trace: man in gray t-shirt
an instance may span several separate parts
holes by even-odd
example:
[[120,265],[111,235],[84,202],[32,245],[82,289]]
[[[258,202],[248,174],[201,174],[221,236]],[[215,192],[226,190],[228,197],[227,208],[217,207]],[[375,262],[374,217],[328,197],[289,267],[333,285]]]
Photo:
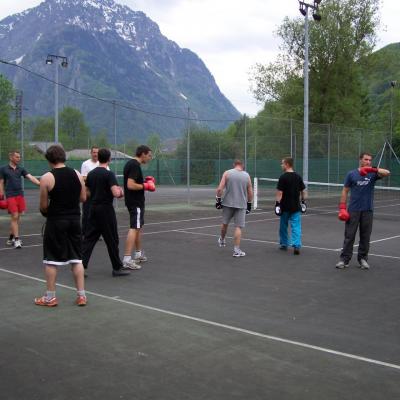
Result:
[[[245,215],[251,211],[251,203],[253,199],[253,193],[251,181],[249,174],[243,170],[244,166],[242,160],[235,160],[233,169],[225,171],[222,177],[216,193],[216,209],[223,209],[223,221],[221,227],[221,233],[217,243],[222,247],[226,246],[225,239],[228,226],[232,218],[234,219],[235,230],[234,231],[234,257],[242,257],[246,255],[240,248],[242,229],[245,225]],[[222,200],[223,193],[224,195]]]

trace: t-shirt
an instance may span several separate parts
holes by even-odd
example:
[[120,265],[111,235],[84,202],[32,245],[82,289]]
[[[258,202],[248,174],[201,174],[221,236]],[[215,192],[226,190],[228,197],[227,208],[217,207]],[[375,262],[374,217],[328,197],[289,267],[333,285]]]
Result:
[[94,162],[90,159],[89,159],[82,163],[81,170],[81,175],[84,177],[86,177],[90,171],[91,171],[97,167],[99,166],[99,161],[95,162]]
[[282,212],[291,212],[289,213],[297,212],[301,210],[300,203],[300,192],[306,189],[302,177],[298,173],[294,172],[286,172],[280,176],[276,189],[283,192],[281,203],[281,208]]
[[118,185],[118,183],[114,172],[110,171],[105,168],[101,167],[97,167],[88,173],[86,181],[86,185],[90,191],[91,205],[112,205],[114,197],[111,190],[111,186]]
[[4,179],[4,183],[5,193],[6,197],[13,197],[23,195],[22,183],[21,182],[21,177],[25,178],[28,173],[23,167],[16,166],[16,169],[13,168],[8,164],[0,168],[0,179]]
[[135,159],[131,159],[125,164],[123,173],[124,179],[124,185],[125,203],[128,209],[135,207],[144,207],[145,198],[144,194],[144,190],[128,190],[127,185],[128,178],[132,179],[139,184],[143,184],[144,182],[141,166],[139,162]]
[[242,209],[247,207],[247,189],[249,182],[250,177],[248,173],[244,171],[233,168],[227,171],[225,190],[223,201],[223,205],[229,207]]
[[365,176],[361,176],[358,169],[356,169],[349,172],[346,176],[344,184],[345,187],[350,188],[350,199],[348,207],[348,212],[361,211],[373,211],[373,202],[375,182],[380,179],[381,179],[377,173],[369,173]]

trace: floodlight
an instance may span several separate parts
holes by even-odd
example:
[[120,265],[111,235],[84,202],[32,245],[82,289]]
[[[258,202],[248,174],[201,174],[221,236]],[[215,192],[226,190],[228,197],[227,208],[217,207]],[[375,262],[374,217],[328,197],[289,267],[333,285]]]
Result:
[[321,15],[316,13],[312,13],[314,14],[312,15],[314,20],[317,21],[321,21]]
[[303,4],[301,4],[299,9],[300,13],[304,16],[306,16],[306,12],[307,12]]
[[68,64],[67,59],[65,59],[61,62],[61,66],[64,68],[67,68]]
[[49,65],[51,65],[53,62],[52,58],[48,56],[46,60],[46,64]]
[[390,82],[391,86],[391,87],[395,87],[397,85],[397,81],[392,81]]

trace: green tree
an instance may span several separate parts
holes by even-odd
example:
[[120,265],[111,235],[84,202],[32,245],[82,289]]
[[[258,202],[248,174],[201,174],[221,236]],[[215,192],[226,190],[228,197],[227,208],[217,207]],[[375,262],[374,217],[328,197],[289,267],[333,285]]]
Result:
[[[321,3],[320,12],[322,18],[321,22],[310,21],[310,49],[309,53],[310,67],[310,120],[314,122],[343,124],[361,126],[366,122],[366,112],[367,93],[362,77],[362,67],[368,55],[372,52],[376,39],[376,30],[379,24],[378,10],[379,0],[326,0]],[[254,68],[251,80],[253,94],[258,101],[267,101],[266,110],[277,116],[283,116],[301,119],[303,114],[302,102],[303,96],[304,30],[304,18],[290,19],[286,17],[276,34],[282,39],[282,53],[275,62],[268,65],[257,64]]]
[[15,92],[12,83],[6,79],[3,75],[0,74],[0,159],[6,159],[8,152],[16,147],[16,138],[12,130],[12,124],[10,120],[10,114],[13,108],[12,102],[15,96]]
[[66,149],[81,148],[86,148],[88,144],[90,133],[90,128],[86,125],[83,113],[79,110],[75,108],[71,107],[65,107],[60,114],[60,141]]
[[54,142],[54,135],[55,129],[54,118],[50,117],[39,117],[29,121],[29,127],[32,131],[32,140],[38,142]]

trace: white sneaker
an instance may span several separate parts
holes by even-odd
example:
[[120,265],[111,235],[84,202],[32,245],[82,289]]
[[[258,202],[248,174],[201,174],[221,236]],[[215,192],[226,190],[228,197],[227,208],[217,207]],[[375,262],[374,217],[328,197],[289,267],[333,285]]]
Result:
[[359,259],[359,264],[361,269],[365,269],[366,270],[370,269],[370,267],[366,260],[365,259],[361,259],[360,261]]
[[226,245],[225,239],[222,239],[220,236],[218,239],[218,243],[219,247],[225,247]]
[[136,260],[131,259],[131,260],[123,262],[123,267],[121,268],[125,269],[136,270],[141,269],[141,266],[134,261]]
[[239,249],[240,250],[234,251],[233,256],[234,257],[243,257],[247,254],[246,253]]
[[335,267],[338,269],[344,269],[349,267],[349,263],[342,260],[338,262]]
[[13,237],[12,239],[8,239],[6,242],[7,245],[10,246],[14,246],[15,240]]
[[16,239],[14,242],[14,248],[19,249],[23,248],[22,247],[22,241],[20,239]]
[[145,256],[144,251],[141,251],[141,255],[139,256],[135,256],[134,261],[137,262],[145,262],[147,261],[147,257]]

